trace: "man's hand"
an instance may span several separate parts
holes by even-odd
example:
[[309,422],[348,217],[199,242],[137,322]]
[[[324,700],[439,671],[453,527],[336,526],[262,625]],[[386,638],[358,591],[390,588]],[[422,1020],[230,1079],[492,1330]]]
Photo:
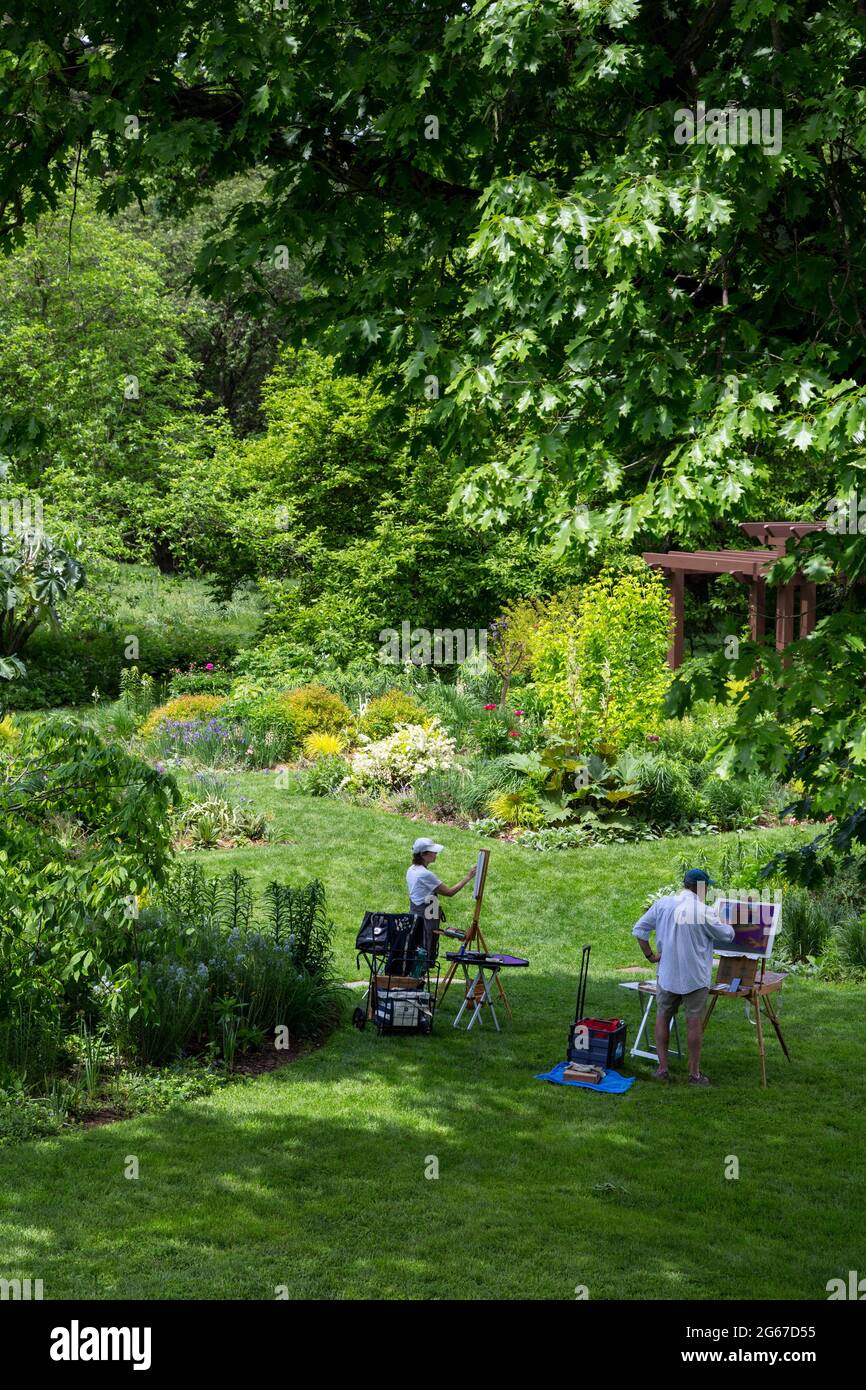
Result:
[[657,953],[651,951],[647,957],[648,961],[655,964],[659,963],[661,958],[660,954],[655,954]]

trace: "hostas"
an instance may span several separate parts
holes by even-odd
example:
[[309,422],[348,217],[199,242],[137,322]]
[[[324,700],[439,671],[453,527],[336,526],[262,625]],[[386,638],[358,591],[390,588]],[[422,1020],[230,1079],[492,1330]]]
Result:
[[268,818],[262,813],[247,807],[234,806],[223,797],[212,795],[192,803],[183,809],[177,819],[178,833],[181,838],[188,838],[193,847],[203,849],[216,847],[221,841],[254,840],[264,838]]

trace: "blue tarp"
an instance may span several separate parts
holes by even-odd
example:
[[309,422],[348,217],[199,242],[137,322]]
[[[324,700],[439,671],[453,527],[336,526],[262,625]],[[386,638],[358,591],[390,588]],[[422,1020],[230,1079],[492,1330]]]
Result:
[[538,1074],[535,1079],[543,1080],[555,1084],[566,1086],[572,1086],[599,1092],[618,1094],[626,1092],[634,1083],[635,1077],[624,1077],[615,1071],[608,1070],[602,1082],[597,1084],[564,1079],[564,1072],[569,1063],[564,1061],[557,1064],[547,1073]]

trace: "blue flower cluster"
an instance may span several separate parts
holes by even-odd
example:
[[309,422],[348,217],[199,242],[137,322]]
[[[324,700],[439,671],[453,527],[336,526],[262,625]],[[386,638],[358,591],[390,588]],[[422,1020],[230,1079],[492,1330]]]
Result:
[[198,720],[165,720],[160,727],[160,733],[171,743],[181,745],[186,748],[194,747],[203,743],[217,740],[225,742],[233,738],[233,730],[216,718],[211,718],[205,724]]

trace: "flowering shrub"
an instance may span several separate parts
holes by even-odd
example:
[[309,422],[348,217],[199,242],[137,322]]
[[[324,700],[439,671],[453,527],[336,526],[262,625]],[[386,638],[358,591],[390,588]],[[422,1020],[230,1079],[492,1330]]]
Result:
[[495,757],[511,751],[521,737],[521,717],[500,708],[494,704],[486,704],[482,715],[472,723],[472,734],[481,751],[489,757]]
[[223,697],[199,694],[179,695],[153,710],[143,725],[141,732],[144,737],[148,737],[157,732],[165,722],[205,721],[218,712],[224,703]]
[[434,720],[427,728],[416,724],[403,726],[384,739],[366,744],[355,755],[350,776],[350,786],[358,789],[409,787],[418,778],[428,773],[448,769],[456,758],[456,744]]

